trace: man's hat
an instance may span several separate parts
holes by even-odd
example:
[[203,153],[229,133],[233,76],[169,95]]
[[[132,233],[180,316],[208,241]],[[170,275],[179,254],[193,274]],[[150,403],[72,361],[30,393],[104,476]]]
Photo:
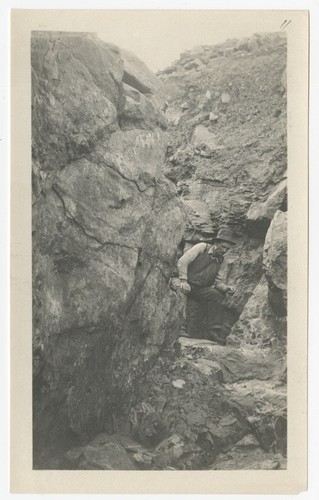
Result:
[[219,230],[215,238],[214,237],[214,241],[225,241],[231,244],[232,245],[236,245],[237,243],[236,239],[235,239],[233,234],[231,230],[226,228],[223,228]]

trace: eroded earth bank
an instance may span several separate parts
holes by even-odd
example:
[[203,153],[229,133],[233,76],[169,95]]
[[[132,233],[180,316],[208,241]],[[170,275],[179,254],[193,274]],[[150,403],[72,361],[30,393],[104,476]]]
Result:
[[[245,40],[229,40],[217,46],[202,46],[186,52],[171,66],[156,76],[133,54],[101,41],[94,34],[34,32],[32,40],[33,340],[33,407],[34,469],[277,469],[286,467],[286,337],[287,297],[286,76],[286,39],[280,34],[259,34]],[[182,306],[180,297],[167,286],[178,256],[198,241],[210,241],[222,225],[232,228],[239,243],[228,254],[221,270],[227,283],[236,287],[236,293],[228,299],[226,320],[229,333],[226,347],[205,339],[180,337]]]

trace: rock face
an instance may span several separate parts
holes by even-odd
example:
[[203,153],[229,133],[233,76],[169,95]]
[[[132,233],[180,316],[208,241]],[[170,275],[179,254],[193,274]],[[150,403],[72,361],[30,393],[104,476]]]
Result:
[[[35,33],[32,41],[33,101],[33,210],[34,434],[35,468],[168,470],[177,469],[286,469],[287,436],[286,403],[287,220],[286,108],[285,91],[286,40],[282,34],[257,35],[243,41],[231,40],[214,47],[202,46],[186,52],[157,78],[132,54],[98,40],[94,35]],[[222,225],[231,226],[239,243],[228,252],[221,270],[224,280],[237,291],[227,298],[226,322],[231,331],[225,347],[203,339],[178,339],[182,312],[179,297],[167,285],[178,254],[200,241],[210,241]],[[48,461],[43,450],[51,449]]]
[[178,333],[180,310],[173,293],[168,289],[168,281],[176,255],[176,250],[184,230],[186,210],[176,198],[176,188],[161,173],[166,147],[165,118],[160,109],[161,98],[155,92],[163,85],[142,63],[91,35],[36,32],[32,39],[33,246],[34,408],[34,436],[35,466],[42,449],[58,443],[68,446],[75,439],[87,439],[105,428],[113,432],[117,414],[125,415],[136,396],[148,370],[153,366],[162,350],[170,349]]
[[222,272],[230,285],[236,286],[236,293],[229,301],[229,320],[236,321],[263,274],[262,264],[263,246],[267,231],[277,210],[287,211],[286,103],[285,78],[286,56],[286,39],[284,34],[258,34],[244,41],[233,39],[218,45],[197,47],[195,51],[186,51],[172,64],[173,71],[158,73],[165,86],[169,106],[167,113],[169,123],[170,139],[167,150],[165,174],[176,183],[180,197],[191,210],[184,236],[185,250],[199,241],[209,241],[221,226],[229,226],[237,233],[239,245],[228,253]]
[[229,342],[260,345],[276,342],[285,345],[287,306],[287,214],[281,211],[277,211],[272,221],[266,236],[263,254],[263,266],[264,274],[247,302],[239,319],[233,327]]

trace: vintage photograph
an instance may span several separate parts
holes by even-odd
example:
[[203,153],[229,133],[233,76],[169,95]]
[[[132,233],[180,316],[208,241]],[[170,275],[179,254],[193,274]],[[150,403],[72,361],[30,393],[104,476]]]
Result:
[[12,13],[11,36],[11,190],[10,485],[12,493],[101,494],[119,493],[294,494],[307,489],[307,279],[308,195],[307,191],[308,117],[308,16],[307,11],[17,10]]
[[273,31],[259,31],[249,24],[241,37],[236,36],[236,22],[215,40],[204,31],[196,46],[186,43],[178,57],[163,65],[150,67],[127,45],[121,48],[101,32],[36,30],[31,33],[32,111],[32,263],[33,469],[68,470],[272,470],[287,469],[287,35],[287,19]]

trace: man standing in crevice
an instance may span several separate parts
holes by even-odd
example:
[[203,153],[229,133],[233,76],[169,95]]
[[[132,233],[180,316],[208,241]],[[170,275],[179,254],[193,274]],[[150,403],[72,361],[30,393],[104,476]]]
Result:
[[172,278],[171,282],[171,286],[176,292],[179,288],[183,294],[187,295],[186,314],[186,331],[182,335],[193,337],[198,337],[198,331],[203,319],[205,320],[206,326],[200,337],[207,338],[220,344],[225,345],[227,333],[224,324],[224,310],[225,294],[234,294],[235,288],[227,285],[220,279],[219,271],[225,255],[228,250],[237,243],[230,229],[220,229],[212,244],[203,243],[199,243],[195,245],[190,249],[179,259],[177,265],[178,273],[178,277]]

